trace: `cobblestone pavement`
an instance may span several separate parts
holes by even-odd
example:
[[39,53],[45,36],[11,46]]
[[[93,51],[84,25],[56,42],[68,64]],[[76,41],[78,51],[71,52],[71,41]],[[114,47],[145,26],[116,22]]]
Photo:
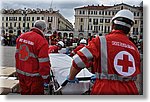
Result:
[[1,50],[0,48],[1,52],[0,57],[2,59],[1,62],[1,66],[14,67],[15,65],[15,46],[11,47],[13,46],[1,46]]

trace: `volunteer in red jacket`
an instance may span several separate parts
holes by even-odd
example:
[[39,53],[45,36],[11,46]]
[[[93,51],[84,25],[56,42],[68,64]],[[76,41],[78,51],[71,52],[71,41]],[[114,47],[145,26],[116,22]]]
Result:
[[85,39],[81,39],[80,41],[80,45],[75,48],[70,54],[70,56],[74,56],[77,52],[78,51],[82,48],[87,44],[87,41]]
[[64,43],[61,41],[60,41],[55,45],[53,45],[49,46],[48,53],[59,53],[58,50],[59,50],[63,49],[61,48],[64,47]]
[[96,80],[92,88],[91,94],[101,94],[106,95],[104,94],[111,95],[117,94],[124,95],[139,94],[136,86],[134,81],[135,81],[138,74],[140,74],[140,55],[136,47],[129,39],[126,35],[129,33],[131,28],[134,24],[134,16],[132,12],[128,10],[124,9],[118,12],[112,19],[112,32],[105,36],[101,36],[97,37],[90,42],[87,46],[83,48],[79,51],[77,53],[73,58],[73,64],[71,68],[70,73],[68,80],[68,81],[72,82],[76,79],[75,77],[78,72],[80,72],[81,69],[85,67],[86,63],[88,63],[89,60],[94,59],[94,69],[96,77]]
[[57,43],[60,39],[60,38],[57,32],[55,30],[54,32],[49,38],[49,44],[54,45],[58,44]]
[[48,43],[44,36],[44,32],[46,29],[46,24],[44,20],[37,20],[34,24],[34,26],[30,31],[20,35],[16,42],[17,43],[16,48],[16,56],[15,54],[16,60],[16,70],[18,75],[20,87],[21,89],[21,94],[25,95],[36,94],[44,94],[44,86],[45,84],[49,84],[50,65],[50,63],[48,55]]

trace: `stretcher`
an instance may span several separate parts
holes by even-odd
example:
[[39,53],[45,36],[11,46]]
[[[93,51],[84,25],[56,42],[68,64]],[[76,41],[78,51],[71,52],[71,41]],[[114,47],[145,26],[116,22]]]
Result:
[[66,81],[68,74],[69,76],[70,69],[72,64],[72,60],[74,60],[69,56],[65,54],[49,54],[50,61],[51,65],[51,84],[53,85],[49,85],[52,87],[49,89],[54,91],[50,93],[52,94],[56,94],[71,95],[71,94],[74,95],[78,95],[83,94],[89,91],[92,85],[91,80],[90,80],[92,75],[94,75],[85,68],[80,71],[77,75],[76,77],[78,78],[79,82],[80,83],[68,83],[67,79]]

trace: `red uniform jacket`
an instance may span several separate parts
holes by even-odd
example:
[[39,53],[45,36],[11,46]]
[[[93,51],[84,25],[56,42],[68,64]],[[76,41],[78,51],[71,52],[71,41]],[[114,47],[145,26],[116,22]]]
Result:
[[85,46],[85,44],[81,44],[75,48],[70,54],[70,56],[74,56],[77,52],[78,51]]
[[59,46],[54,45],[53,46],[49,46],[48,53],[58,53],[59,48],[57,47]]
[[35,28],[34,27],[31,31],[21,35],[20,36],[17,40],[16,43],[17,43],[16,48],[16,56],[15,54],[16,60],[16,66],[18,74],[21,75],[34,78],[34,77],[43,78],[45,82],[47,82],[49,81],[48,77],[49,79],[50,68],[50,64],[48,54],[48,43],[43,34],[39,29]]
[[80,70],[85,67],[89,60],[93,59],[94,60],[93,64],[94,68],[94,71],[96,75],[96,81],[94,84],[91,94],[138,94],[138,91],[134,82],[134,79],[135,81],[137,75],[140,74],[140,55],[136,47],[128,38],[122,31],[116,30],[114,31],[113,31],[109,34],[105,36],[99,37],[97,37],[91,41],[88,45],[81,50],[76,53],[78,54],[74,56],[73,61],[73,66],[78,69]]

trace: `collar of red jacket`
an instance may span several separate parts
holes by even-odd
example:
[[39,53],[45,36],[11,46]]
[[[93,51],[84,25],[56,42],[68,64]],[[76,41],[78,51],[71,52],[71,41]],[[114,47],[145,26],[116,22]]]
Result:
[[113,31],[108,34],[121,34],[127,36],[122,30],[111,30]]
[[42,31],[39,29],[35,27],[31,28],[30,32],[31,31],[35,32],[39,34],[43,37],[44,37],[44,35],[43,31]]
[[118,34],[128,38],[127,34],[126,34],[121,30],[111,30],[113,31],[108,34],[108,35],[112,34],[116,34],[114,35]]

